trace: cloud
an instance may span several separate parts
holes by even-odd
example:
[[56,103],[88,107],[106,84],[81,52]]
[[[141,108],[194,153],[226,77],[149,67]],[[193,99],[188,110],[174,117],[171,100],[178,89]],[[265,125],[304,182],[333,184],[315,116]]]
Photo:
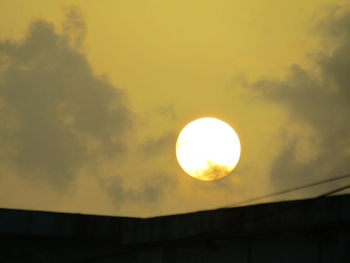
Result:
[[151,158],[156,156],[160,157],[159,156],[170,149],[174,149],[176,141],[176,135],[172,132],[167,132],[158,137],[153,137],[146,140],[141,146],[142,151],[145,155],[146,157]]
[[[138,117],[129,108],[127,94],[121,89],[112,85],[106,77],[95,75],[88,60],[81,50],[86,34],[85,22],[77,8],[67,8],[61,32],[59,34],[54,25],[46,21],[38,20],[31,23],[26,36],[21,41],[0,40],[0,164],[3,170],[7,167],[7,176],[15,175],[32,183],[31,186],[44,187],[48,185],[57,192],[65,190],[74,182],[78,175],[93,175],[102,190],[110,199],[117,209],[130,202],[139,206],[152,208],[162,197],[168,187],[175,184],[168,174],[148,167],[142,174],[138,174],[124,163],[132,157],[132,143]],[[166,134],[164,138],[152,139],[141,146],[141,155],[154,158],[164,151],[173,136]],[[162,109],[167,115],[170,109]]]
[[74,179],[82,168],[95,162],[100,158],[114,158],[121,157],[128,147],[126,141],[133,124],[133,115],[128,107],[126,94],[120,89],[112,85],[107,78],[94,75],[90,65],[85,56],[76,49],[82,44],[86,32],[84,20],[76,10],[67,9],[67,14],[62,33],[57,33],[54,26],[47,21],[39,20],[32,23],[25,38],[20,41],[14,41],[4,40],[0,42],[0,94],[0,163],[7,166],[18,175],[33,181],[45,181],[56,189],[63,189]]
[[86,36],[86,26],[85,21],[83,17],[80,12],[79,8],[75,7],[69,7],[65,8],[65,10],[66,15],[65,20],[63,23],[63,32],[65,36],[68,36],[69,41],[72,46],[72,47],[79,48],[81,47],[83,43]]
[[148,208],[152,208],[161,201],[164,194],[168,191],[170,186],[174,187],[174,178],[168,174],[163,172],[156,173],[152,173],[151,177],[149,175],[143,178],[138,182],[138,186],[132,185],[134,186],[129,186],[124,183],[123,177],[117,175],[106,178],[102,178],[100,182],[116,206],[117,208],[122,204],[127,201],[136,204],[144,206]]
[[171,105],[167,105],[165,106],[161,106],[156,109],[155,112],[158,113],[166,118],[173,120],[175,120],[177,119],[177,115],[173,106]]
[[291,65],[288,76],[284,79],[262,79],[250,85],[249,89],[257,90],[262,99],[278,104],[289,112],[289,118],[284,129],[278,139],[283,146],[279,154],[274,161],[271,170],[272,182],[279,188],[284,188],[302,184],[307,181],[314,181],[318,179],[350,172],[350,68],[350,12],[339,13],[337,11],[320,24],[324,46],[328,48],[312,56],[314,64],[313,70],[307,70],[298,65]]

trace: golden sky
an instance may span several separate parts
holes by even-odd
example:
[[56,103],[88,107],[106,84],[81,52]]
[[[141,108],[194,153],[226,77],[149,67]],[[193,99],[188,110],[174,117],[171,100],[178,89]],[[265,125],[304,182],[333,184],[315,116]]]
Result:
[[[330,0],[262,1],[258,0],[238,1],[231,0],[201,1],[145,1],[85,0],[77,1],[45,0],[17,1],[13,0],[0,3],[0,140],[0,207],[133,216],[149,216],[185,212],[226,206],[253,197],[350,171],[350,138],[348,134],[350,110],[350,99],[346,69],[350,62],[350,15],[347,1]],[[198,181],[186,175],[177,164],[175,156],[176,136],[184,125],[192,120],[204,116],[217,117],[232,125],[240,136],[242,147],[241,161],[231,175],[211,183]],[[311,192],[304,191],[293,196],[285,196],[280,198],[309,197]]]

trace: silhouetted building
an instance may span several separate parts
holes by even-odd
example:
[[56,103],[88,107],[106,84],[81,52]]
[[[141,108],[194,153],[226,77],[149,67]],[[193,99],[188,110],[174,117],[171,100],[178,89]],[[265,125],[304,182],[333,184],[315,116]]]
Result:
[[44,212],[4,209],[0,209],[0,227],[1,249],[0,262],[156,262],[234,262],[238,263],[273,262],[285,263],[290,262],[324,263],[329,262],[350,262],[350,195],[337,196],[257,205],[151,218],[147,219]]

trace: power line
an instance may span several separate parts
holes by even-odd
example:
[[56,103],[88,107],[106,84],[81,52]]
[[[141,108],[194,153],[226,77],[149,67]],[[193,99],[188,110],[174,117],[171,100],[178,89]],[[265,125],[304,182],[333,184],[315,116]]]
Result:
[[[280,210],[246,219],[240,222],[195,234],[194,235],[185,237],[172,239],[164,241],[143,242],[139,243],[121,246],[117,251],[112,251],[101,255],[80,260],[76,262],[94,262],[101,260],[119,256],[123,254],[128,254],[140,249],[147,249],[160,246],[164,246],[175,245],[184,242],[202,241],[209,240],[217,235],[228,235],[233,236],[235,233],[234,228],[243,224],[249,223],[281,214],[286,212],[300,205],[300,202],[289,205]],[[283,194],[288,193],[307,188],[343,179],[350,177],[350,174],[348,174],[330,178],[316,182],[283,190],[270,194],[250,199],[233,204],[230,208],[240,205],[272,197]],[[350,188],[350,184],[342,186],[317,196],[314,199],[322,198],[344,190]],[[28,256],[28,255],[21,255],[23,257]],[[37,253],[33,253],[29,255],[33,255]]]
[[338,188],[323,194],[317,197],[318,198],[325,197],[338,192],[345,190],[349,188],[350,188],[350,184],[346,185],[342,187],[340,187]]
[[326,179],[316,182],[292,188],[279,191],[269,194],[249,199],[239,202],[233,204],[229,206],[223,207],[220,208],[230,208],[253,202],[258,201],[269,198],[288,193],[307,188],[316,186],[334,181],[340,180],[343,179],[350,177],[350,174],[347,174],[343,175]]
[[[128,254],[133,252],[139,249],[146,249],[160,246],[164,246],[175,245],[179,243],[185,242],[204,241],[210,239],[219,234],[228,234],[232,237],[236,232],[232,232],[233,228],[247,223],[251,223],[259,220],[264,219],[284,213],[300,205],[299,201],[298,203],[294,203],[287,206],[278,211],[270,212],[266,214],[253,217],[234,224],[228,225],[207,231],[195,234],[190,236],[163,241],[143,242],[136,244],[132,245],[128,245],[119,251],[110,252],[103,255],[83,260],[78,262],[94,262],[103,259],[110,258],[118,256],[122,254]],[[289,189],[279,191],[271,194],[259,197],[250,199],[236,204],[243,204],[249,202],[256,201],[270,197],[299,190],[343,179],[350,177],[350,174],[348,174],[330,178],[320,181],[296,187]],[[322,194],[315,197],[312,199],[319,199],[344,190],[350,188],[350,184],[337,188]]]

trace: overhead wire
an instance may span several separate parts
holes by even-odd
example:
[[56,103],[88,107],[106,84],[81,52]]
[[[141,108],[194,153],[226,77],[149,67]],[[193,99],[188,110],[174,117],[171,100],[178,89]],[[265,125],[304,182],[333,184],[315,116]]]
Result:
[[222,208],[231,208],[237,206],[239,206],[262,200],[280,195],[289,193],[308,188],[336,181],[350,177],[350,174],[345,174],[343,175],[329,178],[319,181],[291,188],[282,190],[269,194],[249,199],[235,203],[234,203],[229,206],[221,207]]
[[317,198],[324,197],[337,193],[350,188],[350,184],[343,186],[335,189],[326,193],[319,195],[321,196],[315,197]]
[[[141,249],[146,249],[159,246],[164,246],[175,245],[184,242],[188,242],[202,240],[209,240],[217,236],[220,232],[220,235],[233,235],[232,231],[234,227],[253,222],[261,219],[265,219],[272,216],[284,213],[298,206],[300,202],[289,205],[291,206],[285,207],[280,210],[257,216],[229,225],[206,231],[189,236],[185,237],[172,239],[164,241],[144,242],[129,245],[125,245],[120,247],[119,251],[112,251],[109,253],[77,261],[78,262],[93,262],[104,259],[118,256],[122,254],[127,254],[131,253],[136,250]],[[350,177],[350,174],[346,174],[340,176],[328,178],[323,180],[303,185],[279,191],[266,195],[249,199],[244,201],[238,202],[228,207],[221,207],[224,208],[231,208],[237,206],[254,202],[284,194],[320,185],[336,181]],[[317,196],[312,199],[322,198],[336,193],[350,188],[350,184],[337,188]]]
[[[300,205],[300,202],[291,204],[291,205],[280,210],[268,213],[268,214],[258,216],[230,225],[195,234],[191,236],[173,239],[164,241],[144,242],[138,243],[134,245],[127,246],[120,251],[116,251],[103,255],[98,256],[93,258],[86,259],[78,262],[94,262],[98,260],[114,257],[118,256],[118,255],[131,253],[138,249],[144,249],[151,248],[159,246],[167,246],[185,242],[203,240],[211,239],[212,235],[216,235],[220,233],[228,234],[228,230],[232,230],[235,226],[239,226],[243,224],[250,223],[261,219],[265,219],[272,216],[284,213]],[[245,203],[259,201],[268,198],[291,192],[324,184],[343,179],[350,177],[350,174],[345,174],[337,177],[333,177],[316,182],[292,188],[279,191],[271,194],[249,199],[241,202],[235,203],[234,206],[245,204]],[[350,188],[350,184],[337,188],[317,196],[316,196],[310,200],[326,197],[333,194]],[[235,233],[230,232],[229,235],[233,235]],[[224,207],[227,208],[233,208],[232,207]]]

